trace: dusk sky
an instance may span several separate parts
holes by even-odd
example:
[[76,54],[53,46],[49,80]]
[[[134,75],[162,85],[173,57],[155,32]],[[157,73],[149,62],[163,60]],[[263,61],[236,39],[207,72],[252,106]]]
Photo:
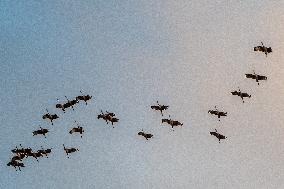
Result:
[[[0,100],[1,127],[0,138],[0,189],[68,189],[72,188],[93,189],[183,189],[187,188],[202,189],[238,189],[242,188],[259,189],[279,189],[284,188],[284,49],[284,1],[273,0],[223,1],[201,0],[164,0],[116,1],[112,0],[58,1],[10,1],[2,0],[0,4]],[[18,171],[6,165],[12,156],[11,150],[20,144],[36,150],[42,148],[53,148],[49,158],[41,158],[38,163],[34,158],[23,159],[25,167]],[[71,99],[81,93],[93,95],[87,106],[81,102],[64,113],[55,107],[58,98],[60,102],[66,101],[65,96]],[[182,122],[183,126],[171,130],[170,126],[161,123],[162,116],[149,107],[158,101],[170,107],[164,114]],[[101,110],[114,112],[120,120],[113,128],[97,118]],[[219,122],[216,117],[206,113],[215,106],[229,113]],[[253,80],[245,78],[245,74],[253,71],[268,78],[259,85]],[[243,103],[239,97],[232,96],[230,92],[239,88],[253,96]],[[60,118],[52,125],[41,117],[46,113],[46,108],[52,113],[58,114]],[[79,135],[71,135],[67,132],[76,125],[75,120],[86,130],[81,139]],[[266,57],[264,53],[253,51],[253,47],[262,44],[272,47],[273,52]],[[50,130],[46,138],[39,136],[32,136],[32,132],[40,126]],[[208,133],[216,129],[228,138],[220,142]],[[76,147],[81,151],[71,154],[67,159],[62,143],[69,147]],[[137,134],[141,129],[155,136],[147,141]]]

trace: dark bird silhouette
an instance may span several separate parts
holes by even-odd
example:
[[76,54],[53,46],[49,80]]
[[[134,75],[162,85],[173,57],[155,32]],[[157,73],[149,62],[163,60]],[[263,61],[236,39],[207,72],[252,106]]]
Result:
[[162,119],[162,123],[166,123],[170,125],[171,125],[172,129],[174,127],[180,126],[184,126],[182,125],[184,124],[176,120],[171,119],[170,116],[169,117],[170,119]]
[[82,95],[76,97],[76,99],[77,101],[82,100],[80,101],[85,101],[86,106],[87,105],[87,101],[91,100],[92,98],[92,96],[88,95],[83,95],[81,90],[80,92]]
[[267,58],[268,53],[271,53],[272,52],[272,48],[270,47],[265,47],[261,41],[262,46],[258,46],[254,47],[254,51],[257,51],[264,52]]
[[45,119],[49,119],[53,126],[53,120],[57,119],[60,117],[56,114],[50,114],[46,108],[47,114],[43,115],[42,118]]
[[256,74],[255,75],[255,71],[253,74],[245,74],[246,78],[248,78],[255,79],[258,85],[259,85],[259,81],[262,80],[267,80],[267,77],[265,76],[260,75]]
[[119,119],[114,117],[116,115],[113,113],[109,113],[111,112],[106,111],[106,113],[102,113],[104,112],[101,110],[101,114],[100,114],[96,117],[99,119],[103,118],[102,119],[106,121],[107,125],[109,121],[110,123],[111,121],[112,126],[114,122],[115,123],[119,121]]
[[8,165],[6,166],[13,166],[17,172],[17,167],[19,170],[20,171],[21,171],[21,167],[25,167],[24,163],[14,160],[12,160],[6,164]]
[[142,128],[142,131],[138,132],[138,136],[139,135],[143,136],[147,141],[148,139],[153,137],[153,135],[149,133],[145,133]]
[[252,96],[247,93],[242,93],[240,89],[238,90],[240,91],[234,91],[230,93],[233,95],[240,96],[241,98],[243,103],[244,103],[244,99],[243,98],[247,97],[248,98],[252,98],[250,97]]
[[82,135],[84,131],[83,127],[79,126],[78,124],[75,120],[75,123],[77,123],[77,127],[72,128],[69,132],[71,134],[76,133],[80,133],[82,139]]
[[227,112],[223,112],[218,110],[217,109],[215,105],[215,110],[210,110],[207,112],[213,115],[217,115],[219,119],[220,122],[220,117],[223,116],[227,116]]
[[46,133],[50,132],[47,130],[49,129],[43,129],[41,126],[39,130],[33,131],[33,136],[38,135],[43,135],[46,139]]
[[219,141],[220,144],[220,140],[223,139],[224,139],[228,138],[223,135],[217,132],[216,128],[215,131],[216,132],[210,132],[210,134],[216,137]]
[[75,152],[80,150],[72,147],[73,148],[66,148],[64,144],[63,143],[64,150],[68,158],[70,157],[68,156],[70,153],[74,153]]
[[157,100],[157,105],[153,105],[152,104],[151,109],[158,111],[160,111],[162,116],[163,116],[163,111],[168,109],[170,107],[165,105],[160,105],[158,101]]

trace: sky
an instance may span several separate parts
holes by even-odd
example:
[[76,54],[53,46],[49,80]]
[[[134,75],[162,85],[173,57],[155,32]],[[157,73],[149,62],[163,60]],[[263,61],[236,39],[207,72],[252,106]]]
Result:
[[[138,189],[181,188],[219,188],[284,188],[284,150],[283,108],[284,100],[284,66],[282,62],[284,58],[284,2],[275,0],[252,1],[167,0],[113,1],[8,1],[2,0],[0,4],[0,77],[0,124],[2,129],[0,133],[0,188],[14,189],[19,188],[76,188],[91,189],[134,188]],[[11,167],[6,166],[12,155],[11,150],[18,144],[35,149],[42,147],[52,148],[51,156],[39,160],[29,159],[24,160],[26,167],[17,172]],[[57,98],[61,102],[65,101],[65,96],[71,99],[81,93],[93,95],[87,106],[83,103],[76,105],[75,110],[67,110],[65,114],[56,108]],[[158,100],[161,104],[170,105],[164,116],[181,121],[184,125],[172,131],[169,126],[161,123],[162,116],[149,108]],[[120,120],[113,128],[97,118],[101,110],[114,112]],[[258,86],[255,81],[246,79],[244,74],[254,72],[269,77]],[[262,53],[252,51],[254,46],[260,45],[260,42],[272,47],[273,52],[267,57]],[[220,121],[206,112],[216,106],[229,114]],[[243,104],[240,98],[230,95],[237,87],[253,96]],[[82,137],[69,135],[68,131],[75,126],[75,119],[86,131]],[[60,117],[53,125],[41,118],[46,112],[46,108]],[[38,129],[39,125],[50,130],[46,138],[32,135],[32,131]],[[216,129],[228,138],[220,143],[208,133]],[[67,157],[61,144],[81,150]],[[147,141],[137,134],[141,129],[154,135],[152,139]]]

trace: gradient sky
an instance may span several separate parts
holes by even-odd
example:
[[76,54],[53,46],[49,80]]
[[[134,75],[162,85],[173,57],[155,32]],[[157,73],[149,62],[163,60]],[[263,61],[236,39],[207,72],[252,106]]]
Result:
[[[201,188],[258,188],[284,188],[284,139],[284,105],[284,54],[284,2],[274,0],[252,1],[167,0],[139,1],[87,0],[83,2],[75,1],[0,1],[0,79],[0,124],[2,129],[0,135],[0,188],[46,189],[55,188],[112,189]],[[48,159],[44,158],[37,162],[33,159],[24,160],[26,166],[20,173],[5,165],[12,156],[10,150],[20,144],[37,149],[41,146],[54,148]],[[57,98],[63,101],[65,95],[71,99],[80,94],[79,90],[94,97],[86,107],[83,102],[75,107],[75,111],[69,110],[64,114],[55,108]],[[149,107],[157,101],[170,106],[165,115],[181,121],[184,125],[172,132],[167,125],[161,125],[161,115]],[[120,120],[114,129],[96,118],[101,109],[115,112]],[[254,71],[267,76],[268,80],[257,85],[255,81],[246,79],[244,74]],[[82,139],[78,136],[70,136],[67,131],[74,126],[75,119],[84,127],[85,133]],[[244,105],[238,97],[229,94],[238,87],[253,95]],[[206,112],[211,109],[215,106],[228,112],[228,116],[220,121]],[[41,118],[46,108],[60,116],[53,126]],[[254,46],[260,45],[261,40],[274,51],[266,58],[264,54],[252,51]],[[38,124],[50,130],[46,138],[32,136],[32,131],[38,128]],[[229,138],[219,144],[217,140],[208,133],[216,129]],[[81,150],[67,158],[62,147],[63,142],[67,146],[77,147]],[[155,135],[153,139],[146,141],[136,134],[142,129]]]

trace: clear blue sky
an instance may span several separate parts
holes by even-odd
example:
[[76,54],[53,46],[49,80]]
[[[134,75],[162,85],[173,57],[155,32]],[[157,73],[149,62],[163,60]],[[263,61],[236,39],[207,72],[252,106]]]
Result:
[[[0,188],[47,188],[99,188],[131,189],[166,188],[284,188],[283,118],[284,90],[283,86],[284,16],[284,3],[280,1],[185,1],[181,0],[127,1],[0,1],[0,79],[0,124],[2,129],[0,135]],[[54,148],[49,159],[43,158],[38,162],[33,159],[24,160],[26,166],[20,173],[6,165],[12,155],[10,150],[20,144],[37,149],[41,146]],[[93,96],[93,100],[86,106],[82,103],[64,114],[55,108],[57,98],[63,101],[65,96],[72,98],[79,94],[80,90]],[[178,128],[173,132],[165,125],[161,125],[161,116],[149,108],[157,100],[170,106],[166,114],[184,123],[183,128]],[[101,109],[115,112],[120,120],[114,129],[96,118]],[[253,70],[268,77],[268,81],[261,83],[259,87],[255,82],[245,79],[244,74]],[[244,105],[237,97],[230,96],[230,90],[235,90],[238,86],[245,91],[253,95]],[[228,112],[228,116],[220,122],[206,112],[215,105]],[[253,46],[259,45],[261,41],[272,47],[273,53],[266,58],[263,54],[253,52]],[[83,138],[68,135],[68,130],[74,126],[75,119],[86,129]],[[53,126],[40,118],[47,108],[60,116]],[[229,138],[220,144],[208,133],[216,128]],[[50,130],[46,138],[32,136],[32,131],[38,128],[38,124]],[[63,142],[66,146],[78,147],[80,152],[72,154],[67,160],[62,147]],[[136,135],[141,129],[154,134],[154,139],[147,141]]]

